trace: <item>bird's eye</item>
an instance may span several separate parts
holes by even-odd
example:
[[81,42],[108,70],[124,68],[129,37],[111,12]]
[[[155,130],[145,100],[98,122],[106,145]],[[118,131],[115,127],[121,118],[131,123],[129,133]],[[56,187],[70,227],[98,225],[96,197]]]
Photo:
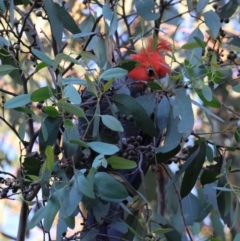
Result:
[[153,69],[152,68],[148,68],[147,71],[149,77],[153,77],[155,74]]

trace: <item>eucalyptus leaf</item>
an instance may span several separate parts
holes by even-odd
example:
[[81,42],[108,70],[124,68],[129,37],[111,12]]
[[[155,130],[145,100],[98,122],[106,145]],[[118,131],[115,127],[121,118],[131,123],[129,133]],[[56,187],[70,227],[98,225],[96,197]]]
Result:
[[57,4],[52,1],[44,1],[44,8],[48,16],[48,17],[51,27],[53,35],[58,45],[62,43],[62,37],[63,25],[62,21],[59,16],[59,9],[57,6]]
[[70,103],[64,102],[59,102],[58,101],[57,106],[62,109],[68,113],[75,115],[79,117],[86,118],[85,114],[83,110],[83,109],[78,106],[74,105]]
[[24,106],[29,103],[31,102],[31,95],[29,94],[24,94],[16,96],[5,102],[4,107],[10,109],[19,107]]
[[137,125],[146,133],[151,136],[155,136],[157,133],[156,129],[153,122],[144,109],[133,97],[123,94],[118,94],[113,96],[112,95],[111,99],[121,112],[127,116],[131,114],[136,122]]
[[109,128],[110,129],[114,131],[123,132],[124,130],[120,121],[114,117],[110,115],[101,115],[101,117],[103,124]]
[[233,91],[240,93],[240,85],[236,85],[233,87]]
[[34,55],[39,59],[49,66],[52,66],[53,64],[53,60],[49,58],[46,54],[36,49],[32,48],[31,50]]
[[153,0],[136,0],[135,3],[136,9],[138,14],[143,18],[148,21],[157,20],[160,16],[160,12],[154,12],[152,11],[156,4]]
[[99,195],[102,199],[107,201],[118,202],[127,198],[128,197],[128,193],[124,186],[115,179],[108,174],[104,172],[97,172],[95,176],[95,180],[94,184],[97,195]]
[[61,61],[66,61],[64,62],[68,61],[75,64],[79,65],[80,63],[79,61],[66,54],[62,53],[58,53],[60,54],[57,54],[53,63],[53,68],[54,72],[58,67],[58,65],[59,65]]
[[205,163],[206,149],[206,144],[205,142],[201,142],[199,145],[199,152],[195,159],[194,160],[187,168],[184,174],[183,180],[182,181],[180,193],[182,198],[187,196],[190,193],[194,186],[198,178],[198,176],[202,168],[204,161]]
[[71,85],[67,85],[64,89],[64,96],[69,99],[69,101],[76,105],[77,105],[81,104],[82,100],[81,101],[81,96],[80,96],[78,91]]
[[182,134],[184,138],[187,138],[191,133],[193,128],[194,122],[194,117],[192,107],[191,99],[184,89],[182,88],[180,88],[175,90],[175,95],[176,97],[174,102],[172,102],[173,110],[174,117],[179,117],[178,131]]
[[216,39],[219,33],[219,32],[221,25],[219,17],[214,11],[210,10],[211,11],[208,11],[203,14],[205,22],[205,23],[209,29],[211,34],[214,39]]
[[56,92],[56,90],[50,87],[46,86],[41,88],[40,88],[34,91],[31,95],[31,100],[34,102],[39,102],[44,101],[48,99],[53,96]]
[[8,74],[12,72],[12,71],[18,69],[16,67],[9,65],[5,65],[7,64],[3,65],[0,65],[0,76],[3,76]]
[[212,95],[212,91],[210,87],[206,85],[203,85],[202,92],[203,95],[206,100],[210,102],[211,101],[212,101],[213,96]]
[[69,85],[73,84],[87,86],[87,84],[86,80],[84,80],[77,78],[66,78],[62,79],[63,86],[64,85]]
[[201,13],[208,4],[209,2],[209,0],[199,0],[197,3],[196,11],[199,13]]
[[219,15],[220,15],[220,18],[227,19],[228,19],[235,13],[239,6],[239,4],[238,0],[229,0],[222,8]]
[[53,170],[54,162],[54,155],[53,150],[51,146],[47,146],[45,150],[46,159],[47,165],[48,170],[51,171]]
[[64,6],[60,6],[59,4],[55,3],[54,2],[58,18],[60,19],[63,24],[64,29],[65,28],[73,34],[77,34],[81,32],[78,26],[71,15],[70,14],[65,8]]
[[127,75],[128,71],[127,73],[127,70],[117,67],[116,68],[112,68],[105,71],[101,74],[100,79],[109,80],[113,78],[120,78]]
[[107,159],[108,164],[111,165],[112,168],[117,169],[132,169],[137,167],[137,166],[136,162],[132,161],[129,160],[122,157],[116,156],[112,156]]
[[98,141],[94,142],[89,142],[88,145],[90,148],[98,153],[105,155],[110,155],[114,154],[119,151],[119,148],[117,146],[110,144],[101,142],[97,142]]

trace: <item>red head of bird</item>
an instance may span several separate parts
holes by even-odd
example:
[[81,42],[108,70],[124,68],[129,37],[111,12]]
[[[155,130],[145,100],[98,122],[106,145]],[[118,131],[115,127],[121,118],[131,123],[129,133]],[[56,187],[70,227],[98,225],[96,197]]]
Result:
[[153,50],[153,38],[148,38],[146,47],[142,49],[139,53],[135,54],[131,54],[130,57],[131,59],[140,62],[139,66],[138,66],[128,73],[128,76],[133,79],[137,81],[152,81],[155,79],[161,78],[170,73],[170,68],[168,64],[167,64],[165,60],[165,56],[167,51],[172,51],[171,45],[165,40],[159,40],[155,48]]

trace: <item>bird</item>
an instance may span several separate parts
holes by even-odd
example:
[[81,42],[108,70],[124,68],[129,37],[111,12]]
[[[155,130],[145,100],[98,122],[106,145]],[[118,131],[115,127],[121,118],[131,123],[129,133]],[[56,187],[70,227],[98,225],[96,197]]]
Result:
[[[111,89],[103,94],[99,102],[98,110],[100,115],[107,114],[112,115],[112,104],[110,100],[112,95],[123,94],[129,95],[134,98],[137,98],[145,95],[146,86],[142,82],[151,82],[156,79],[160,79],[171,73],[171,69],[165,59],[167,52],[173,51],[171,46],[165,39],[158,39],[157,43],[152,37],[146,38],[146,44],[138,53],[130,54],[129,58],[135,61],[139,64],[133,69],[123,78],[114,80]],[[99,139],[102,141],[103,136],[107,134],[112,142],[112,136],[116,139],[115,144],[119,144],[119,142],[125,142],[119,152],[122,156],[130,150],[133,160],[138,162],[141,155],[141,172],[146,173],[150,165],[150,161],[149,154],[154,153],[154,146],[152,143],[153,138],[146,134],[142,133],[142,130],[138,127],[134,121],[127,119],[119,110],[117,117],[124,129],[124,132],[119,137],[118,133],[114,133],[101,123],[101,120],[97,122],[92,121],[91,127],[87,127],[88,123],[82,118],[80,118],[78,128],[79,128],[80,138],[83,136],[89,140]],[[120,237],[121,233],[112,227],[110,223],[104,222],[99,226],[100,234],[96,237],[100,240],[111,241],[117,240],[117,238],[109,238],[106,236]],[[119,169],[119,174],[125,177],[126,181],[128,181],[134,189],[138,189],[141,183],[142,174],[138,169],[130,173]],[[114,222],[124,218],[122,209],[118,203],[110,203],[110,213],[105,217],[112,217]],[[85,226],[87,228],[95,225],[96,221],[94,217],[93,211],[89,210]],[[87,118],[91,120],[96,112],[97,106],[92,104],[85,109]],[[86,89],[82,94],[82,101],[86,103],[91,99],[89,103],[93,103],[94,98],[93,95],[89,94],[89,89]],[[96,137],[94,122],[98,124],[99,136]],[[93,152],[92,155],[88,156],[87,162],[91,163],[95,157]],[[135,142],[138,142],[138,147],[133,147]],[[141,147],[145,148],[144,154],[140,149]],[[100,80],[100,83],[104,84],[104,80]],[[158,95],[153,92],[154,97]],[[161,135],[161,130],[159,130],[159,135]],[[104,141],[109,139],[104,138]]]
[[147,41],[146,47],[143,47],[141,51],[139,53],[135,54],[130,54],[130,59],[134,60],[138,62],[140,64],[128,73],[128,77],[134,80],[135,81],[145,81],[149,82],[163,77],[167,75],[165,74],[170,74],[171,70],[165,59],[166,54],[169,50],[171,53],[172,49],[170,43],[163,39],[159,39],[155,47],[154,44],[154,40],[151,36]]

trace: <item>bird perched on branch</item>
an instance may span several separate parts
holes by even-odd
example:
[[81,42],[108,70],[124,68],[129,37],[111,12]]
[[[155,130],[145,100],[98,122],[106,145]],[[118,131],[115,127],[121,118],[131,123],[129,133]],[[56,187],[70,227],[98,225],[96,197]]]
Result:
[[[136,170],[125,176],[125,171],[119,170],[119,174],[125,177],[126,181],[128,181],[134,189],[138,189],[141,183],[142,175],[146,173],[150,165],[151,156],[154,152],[153,137],[145,133],[138,124],[133,113],[131,113],[131,105],[127,106],[124,113],[124,108],[120,108],[115,101],[110,97],[125,94],[131,97],[133,102],[138,103],[133,99],[146,95],[146,101],[151,100],[150,106],[152,110],[150,113],[146,108],[146,114],[151,115],[155,110],[155,106],[159,105],[156,100],[157,92],[150,95],[145,94],[142,82],[150,82],[164,77],[171,72],[169,66],[166,62],[165,57],[167,52],[172,50],[171,45],[164,40],[160,39],[156,42],[153,38],[148,38],[144,47],[138,53],[129,55],[131,59],[140,63],[129,72],[125,78],[117,79],[113,81],[111,90],[102,94],[100,100],[89,94],[88,88],[82,93],[82,98],[85,109],[86,115],[90,122],[82,118],[79,119],[79,126],[80,138],[84,137],[88,140],[103,140],[102,137],[107,134],[110,138],[115,137],[117,145],[125,139],[125,143],[120,147],[119,155],[137,162],[139,167]],[[113,115],[118,118],[122,125],[124,130],[120,135],[117,132],[113,133],[101,122],[100,115],[107,115]],[[103,236],[99,235],[99,240],[114,241],[118,238],[108,238],[107,235],[114,237],[121,237],[119,233],[110,223],[105,222],[100,225],[100,232]],[[106,217],[113,217],[112,223],[123,219],[123,211],[118,203],[111,203],[110,208],[111,212]],[[86,227],[94,226],[96,221],[93,213],[90,209],[87,219]],[[162,121],[155,116],[153,122],[157,122],[155,125],[158,130],[160,137],[162,132],[158,123]],[[118,107],[118,111],[113,114],[113,103]],[[95,157],[94,154],[87,159],[91,163]],[[134,119],[128,118],[132,114]],[[101,83],[105,82],[101,79]],[[92,125],[89,128],[89,123]],[[94,103],[94,97],[96,101]]]

